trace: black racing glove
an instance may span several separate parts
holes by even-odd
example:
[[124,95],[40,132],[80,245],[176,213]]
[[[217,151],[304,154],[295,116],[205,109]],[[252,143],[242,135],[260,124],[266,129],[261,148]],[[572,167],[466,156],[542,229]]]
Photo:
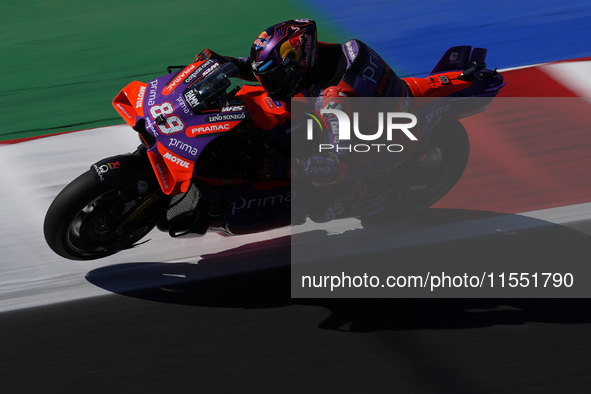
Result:
[[201,51],[200,53],[195,56],[194,61],[195,62],[203,61],[208,59],[212,59],[220,61],[222,63],[230,62],[234,64],[237,68],[240,74],[240,78],[244,79],[248,81],[256,81],[256,77],[253,74],[249,58],[237,58],[228,56],[224,56],[220,55],[214,51],[206,48]]
[[214,59],[223,62],[229,61],[230,60],[218,54],[212,50],[205,48],[207,49],[203,49],[200,53],[195,56],[194,61],[195,62],[203,61],[209,59]]

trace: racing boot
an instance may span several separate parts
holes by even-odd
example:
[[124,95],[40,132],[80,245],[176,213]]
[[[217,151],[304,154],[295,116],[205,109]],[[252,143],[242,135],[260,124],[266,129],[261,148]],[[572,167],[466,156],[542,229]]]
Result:
[[309,216],[314,222],[321,223],[327,222],[332,220],[349,216],[354,216],[355,206],[359,204],[367,194],[368,185],[359,179],[355,181],[344,184],[339,184],[332,190],[330,194],[324,193],[324,198],[318,198],[316,202],[310,206]]

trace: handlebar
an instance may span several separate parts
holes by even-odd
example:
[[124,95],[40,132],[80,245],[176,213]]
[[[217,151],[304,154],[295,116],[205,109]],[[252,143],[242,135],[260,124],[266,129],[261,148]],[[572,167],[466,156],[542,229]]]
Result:
[[199,111],[207,107],[209,103],[215,102],[226,98],[226,89],[232,85],[230,78],[235,78],[239,76],[239,73],[237,68],[232,62],[226,63],[189,89],[195,96],[197,100],[192,106],[193,110]]

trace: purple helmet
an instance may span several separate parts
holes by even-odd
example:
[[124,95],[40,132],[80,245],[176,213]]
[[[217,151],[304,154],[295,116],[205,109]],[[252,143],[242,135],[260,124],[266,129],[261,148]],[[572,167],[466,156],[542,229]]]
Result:
[[287,100],[302,90],[304,79],[307,73],[315,65],[317,50],[316,25],[315,21],[304,19],[296,19],[273,25],[261,33],[252,45],[250,56],[252,63],[253,72],[270,97],[279,100]]

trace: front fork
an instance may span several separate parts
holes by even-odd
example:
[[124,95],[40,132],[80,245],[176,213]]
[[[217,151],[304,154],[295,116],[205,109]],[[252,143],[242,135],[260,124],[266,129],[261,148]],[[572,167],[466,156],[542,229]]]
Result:
[[[164,199],[161,193],[154,192],[145,200],[128,216],[121,222],[116,231],[121,235],[132,232],[137,228],[141,226],[141,221],[154,214],[158,215],[165,207],[160,206]],[[154,212],[150,212],[151,209]]]
[[141,146],[133,153],[122,154],[103,159],[92,165],[91,169],[101,182],[129,196],[128,203],[132,200],[141,201],[137,207],[121,222],[117,229],[119,234],[133,232],[135,228],[141,227],[141,221],[157,213],[151,210],[162,211],[167,201],[166,197],[162,192],[146,153],[145,147]]

